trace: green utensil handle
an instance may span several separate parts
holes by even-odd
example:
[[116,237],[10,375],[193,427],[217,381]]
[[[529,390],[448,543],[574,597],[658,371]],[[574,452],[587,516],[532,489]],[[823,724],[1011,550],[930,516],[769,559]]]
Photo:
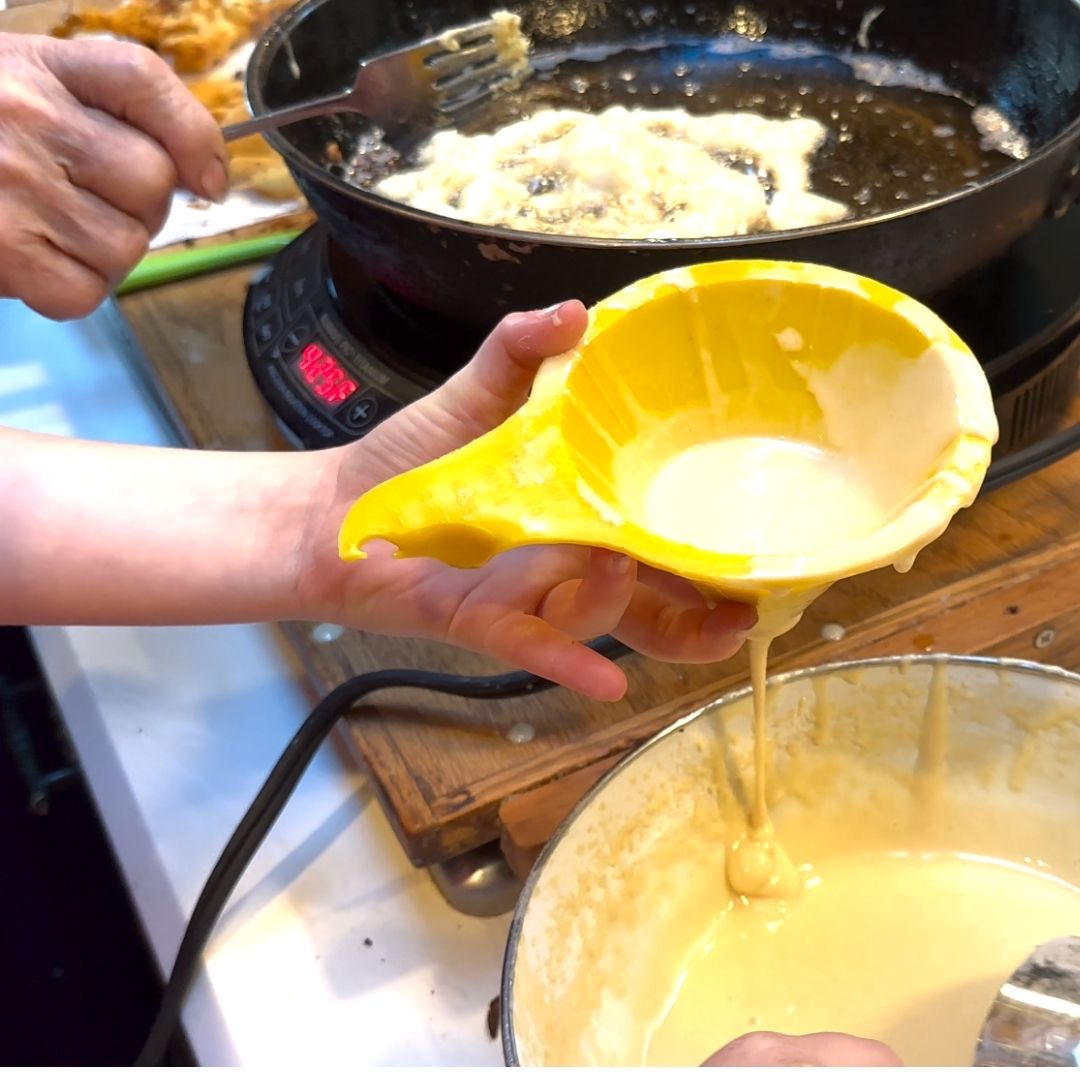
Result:
[[266,259],[280,251],[299,235],[299,230],[291,230],[253,238],[204,247],[162,252],[152,252],[145,257],[116,289],[116,295],[121,296],[140,290],[181,280],[250,262]]

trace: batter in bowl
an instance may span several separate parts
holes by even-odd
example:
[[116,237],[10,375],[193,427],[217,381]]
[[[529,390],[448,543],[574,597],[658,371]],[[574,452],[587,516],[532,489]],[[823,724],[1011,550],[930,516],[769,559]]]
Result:
[[1080,763],[1080,683],[1066,685],[1059,699],[1037,694],[1040,678],[979,665],[934,660],[845,668],[776,686],[770,693],[769,813],[797,877],[794,891],[747,897],[731,887],[730,842],[745,832],[754,783],[753,707],[746,697],[706,714],[660,741],[599,792],[555,852],[529,905],[515,969],[514,1025],[523,1064],[693,1066],[739,1035],[762,1029],[796,1036],[826,1029],[882,1041],[910,1065],[971,1065],[980,1028],[1001,982],[1043,940],[1075,933],[1080,920],[1080,795],[1074,782]]
[[[827,730],[815,729],[818,755],[795,754],[783,783],[807,808],[780,828],[789,846],[807,857],[797,870],[798,884],[781,900],[735,897],[720,909],[679,966],[674,999],[650,1035],[648,1063],[698,1065],[719,1044],[756,1029],[801,1034],[834,1029],[877,1039],[891,1046],[907,1065],[970,1065],[978,1033],[1002,980],[1040,942],[1075,931],[1080,923],[1080,883],[1076,879],[1076,844],[1053,842],[1048,833],[1063,826],[1062,806],[1052,811],[1033,802],[1007,813],[999,785],[1020,793],[1029,780],[1026,759],[1039,752],[1045,769],[1054,740],[1076,749],[1077,723],[1070,711],[1017,709],[1013,719],[1021,731],[1011,768],[972,784],[958,784],[949,774],[950,702],[943,663],[934,668],[917,739],[915,765],[908,776],[860,767],[859,746],[842,740],[838,749],[826,750]],[[949,832],[970,830],[983,818],[995,853],[940,841]],[[823,679],[814,687],[816,720],[829,725],[828,685]],[[887,722],[885,709],[876,719],[865,718],[849,732],[864,744],[882,737],[866,724]],[[833,788],[861,793],[853,799],[834,793]],[[1036,850],[1032,839],[1043,830],[1047,835]],[[877,791],[864,786],[878,772]]]
[[836,1030],[876,1038],[894,1049],[906,1065],[970,1066],[979,1030],[1002,981],[1036,944],[1076,928],[1080,914],[1080,891],[1031,867],[949,853],[869,852],[818,861],[806,869],[802,896],[783,912],[760,902],[728,905],[685,961],[676,998],[651,1035],[646,1063],[697,1066],[721,1044],[755,1029],[797,1034]]

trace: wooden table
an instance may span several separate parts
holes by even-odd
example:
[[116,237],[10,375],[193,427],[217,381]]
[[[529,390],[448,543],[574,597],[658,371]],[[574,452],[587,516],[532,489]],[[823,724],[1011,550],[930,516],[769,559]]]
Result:
[[[624,754],[696,705],[748,681],[746,657],[742,654],[725,663],[699,667],[661,664],[634,657],[625,663],[631,688],[623,702],[603,706],[557,690],[524,700],[470,704],[402,690],[379,695],[348,724],[348,744],[367,767],[406,852],[418,865],[436,862],[498,838],[513,868],[523,874],[556,825],[585,790]],[[772,672],[834,660],[934,651],[1019,657],[1080,669],[1080,454],[979,499],[905,576],[884,569],[835,586],[773,650]],[[120,306],[146,359],[146,376],[187,445],[247,450],[288,449],[248,374],[241,338],[242,299],[253,270],[248,267],[127,296]],[[388,667],[416,667],[467,673],[493,672],[490,662],[445,646],[350,632],[324,644],[313,641],[311,625],[290,623],[281,628],[319,693],[354,674]],[[508,730],[522,721],[532,726],[536,736],[524,744],[509,741]],[[828,623],[845,628],[842,641],[825,640],[820,631]]]

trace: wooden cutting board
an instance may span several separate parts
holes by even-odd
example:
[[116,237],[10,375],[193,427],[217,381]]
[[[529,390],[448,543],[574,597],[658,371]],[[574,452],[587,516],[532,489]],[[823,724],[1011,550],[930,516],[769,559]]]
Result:
[[[467,703],[417,692],[384,692],[352,717],[343,742],[367,768],[406,852],[417,865],[435,862],[498,838],[516,870],[525,872],[546,838],[580,795],[626,752],[696,705],[748,681],[744,654],[725,663],[699,667],[659,664],[635,657],[625,662],[631,688],[622,703],[601,706],[558,690],[520,701]],[[771,670],[866,656],[938,651],[1020,657],[1080,669],[1080,454],[979,500],[904,576],[885,569],[838,585],[817,602],[796,629],[775,644]],[[119,303],[142,359],[143,375],[185,443],[194,447],[285,451],[287,447],[248,374],[241,338],[242,300],[253,270],[247,267],[128,296]],[[495,665],[447,646],[347,632],[329,643],[317,643],[308,624],[288,623],[280,628],[320,694],[353,674],[385,668],[414,667],[465,673],[493,672]],[[511,742],[508,731],[524,721],[536,731],[530,742]],[[827,623],[844,627],[844,639],[834,642],[821,635]]]

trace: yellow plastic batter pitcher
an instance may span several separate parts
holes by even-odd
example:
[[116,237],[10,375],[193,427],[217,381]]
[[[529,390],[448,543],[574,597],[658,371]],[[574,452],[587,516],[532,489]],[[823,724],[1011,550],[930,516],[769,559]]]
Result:
[[632,284],[590,309],[588,328],[578,347],[541,365],[528,402],[497,429],[444,457],[378,485],[354,502],[340,529],[340,556],[347,561],[364,558],[363,545],[379,537],[397,546],[397,557],[432,557],[452,566],[473,569],[506,549],[545,542],[602,546],[690,580],[706,594],[753,602],[760,615],[754,634],[768,639],[794,626],[809,603],[836,580],[889,564],[903,570],[979,492],[998,432],[989,386],[978,362],[958,336],[925,306],[874,281],[817,265],[762,261],[726,261],[668,271]]

